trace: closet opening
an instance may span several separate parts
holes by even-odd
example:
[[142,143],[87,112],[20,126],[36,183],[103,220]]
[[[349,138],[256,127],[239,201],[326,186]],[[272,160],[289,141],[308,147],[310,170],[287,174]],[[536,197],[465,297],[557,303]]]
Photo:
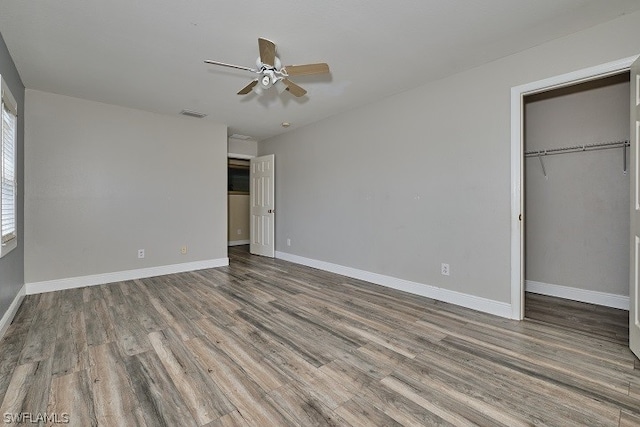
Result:
[[525,318],[591,330],[611,322],[609,334],[617,327],[611,321],[617,317],[624,318],[623,325],[627,322],[629,298],[629,262],[630,186],[628,170],[629,160],[629,72],[525,96],[523,101],[524,133],[523,161],[524,239]]
[[250,172],[250,160],[246,159],[232,158],[228,158],[228,165],[228,247],[232,246],[249,245],[250,241],[250,182],[249,178]]

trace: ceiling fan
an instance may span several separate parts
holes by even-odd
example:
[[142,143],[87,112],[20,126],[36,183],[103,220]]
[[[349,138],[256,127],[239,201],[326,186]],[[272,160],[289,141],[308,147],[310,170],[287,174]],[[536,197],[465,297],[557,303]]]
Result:
[[234,65],[211,60],[204,60],[205,63],[244,70],[258,74],[257,78],[253,80],[238,92],[238,95],[244,95],[253,91],[258,94],[262,93],[274,85],[280,94],[287,91],[298,97],[303,96],[308,92],[287,78],[291,76],[311,75],[329,73],[329,66],[325,63],[319,63],[299,65],[288,65],[283,67],[280,60],[276,55],[276,46],[272,41],[259,37],[258,42],[260,55],[256,61],[256,68]]

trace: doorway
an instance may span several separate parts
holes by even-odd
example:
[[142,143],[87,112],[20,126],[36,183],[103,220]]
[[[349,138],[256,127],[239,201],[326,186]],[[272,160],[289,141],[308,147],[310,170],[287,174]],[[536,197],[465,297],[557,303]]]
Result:
[[275,258],[275,155],[268,155],[257,157],[233,157],[229,154],[228,163],[228,199],[227,203],[228,247],[241,246],[247,245],[251,254]]
[[525,298],[524,219],[524,137],[524,97],[530,95],[577,84],[626,72],[638,57],[634,56],[605,64],[526,84],[512,88],[511,93],[511,296],[512,318],[520,320],[524,318]]
[[[563,316],[550,316],[540,303],[547,300],[538,296],[557,297],[596,305],[628,310],[629,280],[629,217],[630,196],[628,168],[629,124],[629,73],[627,72],[535,94],[524,96],[524,199],[525,235],[524,239],[525,317],[561,321]],[[590,311],[590,305],[578,305],[564,309],[564,315],[573,320],[581,318],[577,307]]]
[[250,170],[250,159],[228,158],[228,247],[234,246],[249,245],[250,241],[250,182],[249,178]]

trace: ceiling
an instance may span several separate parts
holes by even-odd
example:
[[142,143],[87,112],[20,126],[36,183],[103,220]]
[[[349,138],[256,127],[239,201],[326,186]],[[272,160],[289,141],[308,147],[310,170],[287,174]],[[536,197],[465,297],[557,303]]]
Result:
[[[26,87],[54,93],[166,114],[178,114],[183,108],[208,114],[204,119],[227,124],[230,134],[239,133],[261,140],[412,88],[451,74],[465,70],[640,9],[639,0],[405,0],[401,2],[388,0],[269,0],[196,0],[186,1],[164,0],[0,0],[0,31]],[[235,95],[255,76],[249,72],[203,64],[208,59],[252,67],[258,55],[257,37],[268,38],[276,43],[283,64],[326,62],[332,67],[330,75],[291,78],[309,91],[305,97],[297,98],[288,93],[280,95],[273,89],[262,95]],[[284,121],[292,123],[288,130],[280,126]]]

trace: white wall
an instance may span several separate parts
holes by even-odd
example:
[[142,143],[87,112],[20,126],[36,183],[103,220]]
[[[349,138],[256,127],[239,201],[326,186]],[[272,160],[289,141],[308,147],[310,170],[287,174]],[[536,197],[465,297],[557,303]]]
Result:
[[[530,157],[525,160],[526,238],[526,261],[525,276],[527,280],[548,284],[628,296],[629,292],[629,203],[630,198],[629,177],[623,173],[623,154],[621,149],[544,156],[543,160],[547,174],[545,178],[538,158]],[[629,76],[625,74],[605,79],[530,97],[525,105],[525,150],[540,150],[603,142],[629,140]]]
[[[166,116],[27,89],[26,97],[25,174],[25,282],[30,283],[199,261],[227,258],[227,147],[226,126],[199,119]],[[137,249],[146,249],[146,259],[137,259]],[[182,245],[189,246],[186,256],[179,253]]]
[[242,140],[234,138],[228,138],[228,149],[229,157],[237,157],[242,158],[253,157],[257,156],[258,149],[257,145],[257,141],[253,140]]
[[[610,22],[443,79],[261,142],[259,153],[276,155],[276,244],[279,251],[425,284],[505,303],[510,303],[510,91],[512,87],[634,55],[640,53],[640,13],[634,13]],[[451,275],[447,277],[440,274],[441,262],[450,263]],[[287,238],[291,238],[291,247],[285,244]]]

